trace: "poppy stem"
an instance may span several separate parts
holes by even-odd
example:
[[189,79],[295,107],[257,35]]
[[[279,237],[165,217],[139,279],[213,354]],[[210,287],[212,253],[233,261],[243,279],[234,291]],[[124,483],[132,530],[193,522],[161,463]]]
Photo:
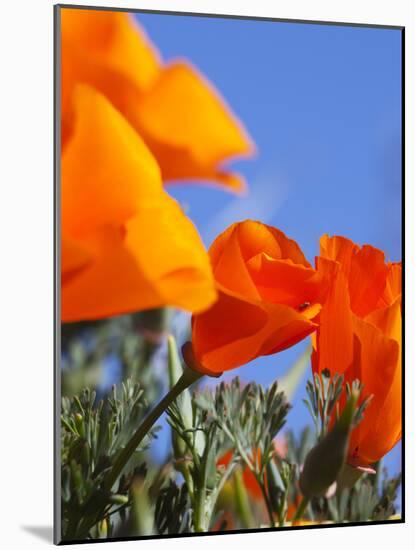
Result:
[[150,412],[121,452],[109,473],[105,482],[106,489],[110,490],[139,445],[162,414],[177,397],[186,389],[204,375],[185,367],[183,374],[172,388]]
[[195,501],[194,512],[194,528],[195,532],[204,532],[208,530],[206,525],[207,521],[205,505],[206,503],[206,487],[203,486],[198,489]]

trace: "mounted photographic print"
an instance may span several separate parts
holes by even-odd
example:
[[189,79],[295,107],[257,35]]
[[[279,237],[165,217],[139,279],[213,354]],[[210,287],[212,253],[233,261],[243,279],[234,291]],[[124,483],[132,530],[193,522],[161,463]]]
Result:
[[55,5],[56,339],[55,542],[60,544],[162,537],[288,530],[404,521],[402,442],[403,404],[402,353],[403,28],[378,26]]

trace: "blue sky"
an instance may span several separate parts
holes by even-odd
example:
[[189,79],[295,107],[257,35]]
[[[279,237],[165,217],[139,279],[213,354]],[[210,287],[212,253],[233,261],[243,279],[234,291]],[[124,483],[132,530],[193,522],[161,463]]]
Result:
[[[254,160],[236,162],[231,165],[246,176],[249,187],[248,197],[239,198],[214,188],[198,185],[169,185],[169,192],[188,207],[188,213],[197,226],[207,246],[216,235],[234,221],[251,217],[275,225],[297,241],[311,262],[318,251],[319,237],[324,233],[344,235],[359,243],[370,243],[384,250],[388,259],[401,260],[401,35],[399,30],[262,21],[138,14],[138,19],[166,61],[181,57],[192,61],[214,84],[244,123],[258,148],[258,155]],[[281,376],[304,348],[304,343],[278,355],[256,360],[237,372],[246,381],[254,379],[266,384]],[[297,429],[310,420],[301,399],[304,395],[304,382],[295,398],[288,425]],[[400,447],[388,456],[387,464],[392,472],[400,469]]]

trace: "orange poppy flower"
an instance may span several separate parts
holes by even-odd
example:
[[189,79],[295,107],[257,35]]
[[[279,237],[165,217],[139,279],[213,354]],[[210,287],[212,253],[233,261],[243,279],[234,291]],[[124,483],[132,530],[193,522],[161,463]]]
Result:
[[402,276],[400,263],[386,263],[383,252],[368,245],[361,247],[342,237],[322,236],[320,244],[320,256],[317,260],[318,271],[331,282],[326,302],[319,316],[319,327],[314,338],[314,349],[312,359],[313,371],[319,373],[326,369],[333,373],[344,374],[346,383],[358,378],[363,384],[362,399],[373,394],[373,399],[364,414],[364,418],[352,432],[349,445],[348,464],[358,467],[366,467],[382,458],[401,439],[401,337],[401,284]]
[[61,8],[62,104],[62,142],[65,147],[74,125],[72,93],[76,83],[83,82],[95,87],[109,99],[137,131],[155,156],[160,167],[163,181],[193,179],[214,182],[236,192],[244,189],[244,182],[242,177],[221,168],[223,162],[233,157],[252,155],[254,146],[241,124],[209,82],[193,67],[187,62],[178,60],[165,66],[156,51],[131,15],[120,12],[67,8]]
[[294,345],[314,331],[317,325],[312,321],[320,310],[324,292],[323,278],[309,264],[297,244],[276,228],[254,221],[244,221],[231,226],[215,240],[209,251],[212,266],[219,294],[218,301],[206,312],[192,317],[192,343],[196,370],[216,376],[225,371],[244,365],[258,356],[272,354]]
[[196,229],[177,203],[163,189],[158,165],[150,151],[132,127],[104,96],[88,86],[81,85],[74,92],[74,125],[71,136],[62,155],[61,171],[62,263],[62,321],[75,321],[98,318],[167,305],[171,305],[193,311],[205,310],[217,297],[208,257]]

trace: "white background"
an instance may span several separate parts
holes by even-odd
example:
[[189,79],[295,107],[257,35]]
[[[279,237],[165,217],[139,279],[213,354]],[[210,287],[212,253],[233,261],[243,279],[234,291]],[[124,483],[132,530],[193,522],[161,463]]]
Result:
[[[53,422],[53,247],[53,176],[52,163],[53,141],[53,54],[53,0],[7,0],[2,2],[0,14],[0,172],[0,237],[0,546],[8,550],[16,548],[23,550],[50,545],[53,510],[53,451],[52,444]],[[333,21],[406,25],[406,96],[407,100],[406,163],[407,242],[406,261],[406,318],[412,338],[408,336],[406,362],[407,431],[406,440],[407,525],[358,527],[226,536],[116,543],[103,547],[109,549],[139,547],[143,550],[161,547],[174,550],[193,547],[227,549],[259,544],[265,548],[351,548],[373,547],[377,550],[412,546],[415,538],[414,495],[415,482],[414,401],[414,333],[413,326],[414,296],[412,283],[415,279],[413,206],[414,200],[414,66],[415,21],[409,0],[292,0],[284,3],[268,0],[171,0],[77,1],[81,4],[224,13]],[[84,544],[85,549],[99,547]]]

